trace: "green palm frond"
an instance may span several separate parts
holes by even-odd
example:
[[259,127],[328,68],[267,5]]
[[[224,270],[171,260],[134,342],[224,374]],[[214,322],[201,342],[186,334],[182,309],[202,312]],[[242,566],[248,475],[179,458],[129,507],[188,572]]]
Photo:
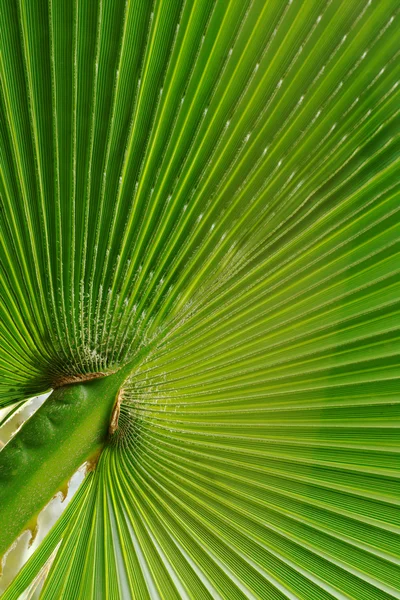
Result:
[[139,598],[386,599],[400,596],[399,554],[400,379],[400,86],[399,3],[395,0],[91,0],[5,0],[0,3],[0,187],[0,407],[13,406],[38,393],[56,389],[0,454],[0,552],[4,551],[30,515],[36,514],[83,460],[102,449],[98,463],[60,519],[2,597],[14,600],[44,578],[41,599]]

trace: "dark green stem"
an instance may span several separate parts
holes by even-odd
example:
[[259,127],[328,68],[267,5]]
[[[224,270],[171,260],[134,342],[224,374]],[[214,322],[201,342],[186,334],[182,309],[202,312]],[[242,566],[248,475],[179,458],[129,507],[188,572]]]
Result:
[[28,528],[34,518],[83,463],[101,451],[106,441],[112,411],[117,394],[131,367],[127,366],[114,374],[100,379],[65,386],[55,389],[45,402],[10,441],[0,453],[0,557],[4,553],[24,529]]

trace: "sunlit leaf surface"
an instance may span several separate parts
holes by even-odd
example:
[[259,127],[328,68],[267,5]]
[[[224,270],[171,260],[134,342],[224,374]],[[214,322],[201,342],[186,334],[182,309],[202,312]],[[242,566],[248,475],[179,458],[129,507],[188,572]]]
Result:
[[61,541],[40,596],[46,599],[330,599],[382,600],[400,596],[399,432],[400,184],[399,2],[394,0],[4,0],[0,2],[0,168],[0,406],[7,406],[50,388],[64,376],[103,371],[133,360],[135,367],[123,391],[119,422],[97,466],[3,599],[16,599],[35,579]]

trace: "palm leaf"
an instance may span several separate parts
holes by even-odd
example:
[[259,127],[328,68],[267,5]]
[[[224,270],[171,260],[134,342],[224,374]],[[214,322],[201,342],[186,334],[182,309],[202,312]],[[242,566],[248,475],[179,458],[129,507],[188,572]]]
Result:
[[23,0],[0,3],[1,84],[0,407],[12,406],[51,388],[56,390],[1,453],[0,548],[49,500],[58,487],[92,452],[103,449],[95,471],[7,591],[4,599],[18,598],[54,560],[42,588],[41,598],[337,598],[378,599],[400,597],[399,540],[399,330],[400,154],[398,3],[336,0],[262,1],[246,0],[65,1]]

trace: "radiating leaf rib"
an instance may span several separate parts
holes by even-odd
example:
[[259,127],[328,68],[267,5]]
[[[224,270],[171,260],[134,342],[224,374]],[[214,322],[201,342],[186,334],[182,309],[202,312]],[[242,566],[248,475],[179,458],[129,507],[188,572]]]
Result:
[[13,583],[12,588],[9,588],[2,597],[5,600],[19,599],[20,595],[31,583],[35,579],[47,562],[61,540],[68,525],[76,511],[80,514],[79,511],[82,507],[83,502],[89,491],[92,480],[92,476],[89,475],[82,484],[77,492],[60,518],[32,556],[18,574]]

